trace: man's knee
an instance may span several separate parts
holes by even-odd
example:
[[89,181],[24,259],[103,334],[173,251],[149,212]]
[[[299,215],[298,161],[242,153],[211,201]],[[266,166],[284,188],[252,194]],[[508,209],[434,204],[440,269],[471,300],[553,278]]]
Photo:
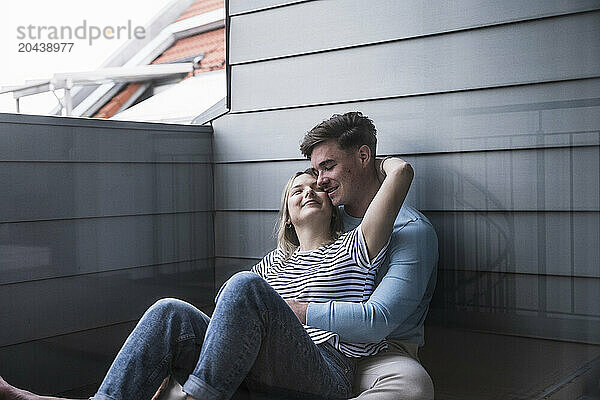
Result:
[[429,400],[434,398],[434,389],[432,380],[426,370],[415,360],[409,357],[405,357],[403,361],[384,362],[379,365],[375,364],[370,366],[369,370],[357,371],[356,391],[357,399],[364,400],[398,400],[402,399],[415,400]]
[[407,395],[402,397],[403,399],[426,400],[434,400],[434,386],[431,378],[425,369],[421,366],[420,368],[414,368],[406,372],[402,378],[406,381],[405,387],[407,390]]

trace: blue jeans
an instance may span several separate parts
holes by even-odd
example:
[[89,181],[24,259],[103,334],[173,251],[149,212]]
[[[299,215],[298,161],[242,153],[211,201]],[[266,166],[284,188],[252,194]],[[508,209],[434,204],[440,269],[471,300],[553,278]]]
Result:
[[183,391],[198,400],[232,399],[240,385],[247,387],[251,392],[302,399],[343,399],[351,397],[355,362],[327,344],[315,345],[291,309],[266,281],[251,272],[242,272],[233,276],[220,291],[212,319],[190,304],[174,299],[162,299],[148,309],[116,357],[93,400],[125,400],[150,399],[157,390],[164,378],[170,374],[183,384]]

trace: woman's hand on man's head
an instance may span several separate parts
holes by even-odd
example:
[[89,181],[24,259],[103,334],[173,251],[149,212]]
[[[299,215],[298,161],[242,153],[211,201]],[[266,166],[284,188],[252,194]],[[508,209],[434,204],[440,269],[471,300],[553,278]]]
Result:
[[411,177],[415,175],[411,165],[403,159],[397,157],[389,156],[382,158],[377,158],[375,161],[375,166],[377,173],[377,178],[381,184],[385,178],[388,174],[397,172],[401,171],[405,174]]

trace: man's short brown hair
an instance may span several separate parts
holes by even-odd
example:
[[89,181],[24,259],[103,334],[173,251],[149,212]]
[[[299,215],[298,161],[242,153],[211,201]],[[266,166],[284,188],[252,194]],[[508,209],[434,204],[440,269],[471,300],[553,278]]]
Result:
[[317,125],[304,135],[300,146],[300,150],[304,156],[310,159],[313,149],[318,145],[328,140],[335,139],[339,147],[345,150],[350,149],[357,149],[363,145],[368,145],[374,158],[376,154],[376,129],[371,119],[365,116],[360,112],[355,111],[342,114],[335,114],[330,118]]

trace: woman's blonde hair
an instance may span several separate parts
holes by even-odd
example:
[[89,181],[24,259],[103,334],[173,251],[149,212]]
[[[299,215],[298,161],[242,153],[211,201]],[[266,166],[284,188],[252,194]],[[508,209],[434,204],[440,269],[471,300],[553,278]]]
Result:
[[[288,197],[294,180],[299,176],[305,174],[309,175],[317,179],[318,175],[314,169],[310,168],[304,171],[296,172],[289,180],[285,186],[282,193],[279,214],[279,219],[277,227],[277,247],[284,252],[285,259],[289,258],[300,245],[299,240],[294,227],[289,221],[290,217],[288,205]],[[331,241],[336,240],[343,232],[343,222],[338,207],[332,206],[332,214],[330,224],[330,229]]]

